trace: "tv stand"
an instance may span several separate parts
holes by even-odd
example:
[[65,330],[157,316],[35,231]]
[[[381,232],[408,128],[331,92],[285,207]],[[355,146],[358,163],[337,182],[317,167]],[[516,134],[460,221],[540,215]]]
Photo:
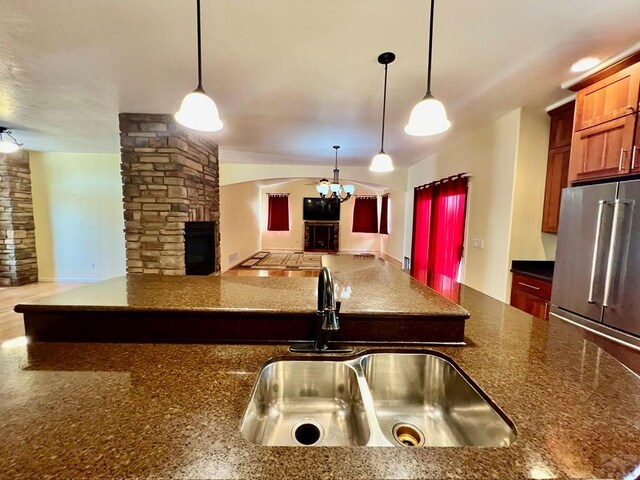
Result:
[[305,221],[304,251],[309,252],[328,252],[337,253],[339,250],[339,222],[313,221]]

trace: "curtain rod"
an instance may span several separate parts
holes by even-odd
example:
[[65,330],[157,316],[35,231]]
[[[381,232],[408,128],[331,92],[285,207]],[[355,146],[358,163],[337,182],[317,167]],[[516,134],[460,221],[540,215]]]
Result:
[[469,173],[462,173],[454,175],[441,179],[425,184],[415,187],[416,190],[422,189],[442,183],[456,179],[467,177],[471,177]]
[[268,196],[275,197],[287,197],[291,194],[287,193],[267,193]]

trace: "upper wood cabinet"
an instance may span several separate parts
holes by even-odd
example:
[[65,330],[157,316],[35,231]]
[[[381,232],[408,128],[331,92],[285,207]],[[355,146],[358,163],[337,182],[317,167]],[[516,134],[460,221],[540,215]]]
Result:
[[577,92],[575,117],[571,147],[569,174],[569,183],[616,177],[640,172],[640,153],[636,147],[640,146],[640,135],[637,131],[639,98],[640,94],[640,51],[577,83],[571,89]]
[[632,148],[631,157],[631,163],[630,168],[632,173],[636,173],[640,172],[640,117],[639,115],[636,121],[636,131],[634,145]]
[[547,169],[541,231],[548,233],[557,233],[558,229],[561,194],[562,189],[568,186],[570,152],[573,133],[573,125],[575,102],[571,102],[549,112],[550,126],[549,149],[547,163]]
[[636,115],[629,115],[591,128],[575,132],[571,149],[570,170],[570,176],[572,180],[585,180],[623,175],[630,173],[630,167],[635,130]]
[[638,106],[638,96],[640,92],[640,64],[634,64],[581,90],[577,93],[576,104],[575,131],[583,130],[628,115],[636,113]]
[[575,101],[573,101],[547,112],[550,117],[550,130],[549,149],[552,149],[567,146],[571,144],[573,133],[573,126],[575,106]]

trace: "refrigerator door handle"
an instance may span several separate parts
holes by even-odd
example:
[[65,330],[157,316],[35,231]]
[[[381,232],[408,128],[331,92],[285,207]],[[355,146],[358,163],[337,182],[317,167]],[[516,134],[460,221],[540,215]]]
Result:
[[618,266],[616,260],[617,259],[621,233],[621,212],[624,207],[631,203],[617,198],[614,203],[613,223],[611,233],[611,239],[609,247],[605,277],[604,296],[602,306],[605,307],[610,307],[611,301],[612,286],[614,270],[616,270]]
[[598,269],[598,259],[602,234],[602,223],[605,205],[609,202],[600,199],[599,203],[597,216],[595,240],[592,253],[592,262],[590,279],[588,299],[587,298],[588,303],[596,303],[594,295],[596,280],[596,276]]

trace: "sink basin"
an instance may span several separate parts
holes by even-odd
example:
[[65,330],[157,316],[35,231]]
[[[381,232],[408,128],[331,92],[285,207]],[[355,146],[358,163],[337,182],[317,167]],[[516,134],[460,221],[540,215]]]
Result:
[[369,427],[356,371],[346,363],[329,361],[285,361],[270,362],[261,371],[241,424],[241,432],[244,438],[255,444],[273,446],[300,446],[304,445],[329,446],[366,445],[369,439]]
[[373,406],[381,431],[390,442],[398,441],[398,435],[393,429],[398,425],[406,425],[404,441],[410,446],[469,446],[500,447],[510,445],[516,438],[515,428],[503,418],[493,406],[469,382],[457,368],[445,358],[431,354],[409,354],[382,353],[366,355],[361,358],[362,371],[370,391]]
[[516,440],[516,430],[513,424],[450,358],[435,352],[366,352],[360,356],[343,359],[278,359],[268,362],[260,373],[241,423],[241,433],[246,440],[256,444],[270,446],[333,446],[440,447],[451,446],[506,447]]

